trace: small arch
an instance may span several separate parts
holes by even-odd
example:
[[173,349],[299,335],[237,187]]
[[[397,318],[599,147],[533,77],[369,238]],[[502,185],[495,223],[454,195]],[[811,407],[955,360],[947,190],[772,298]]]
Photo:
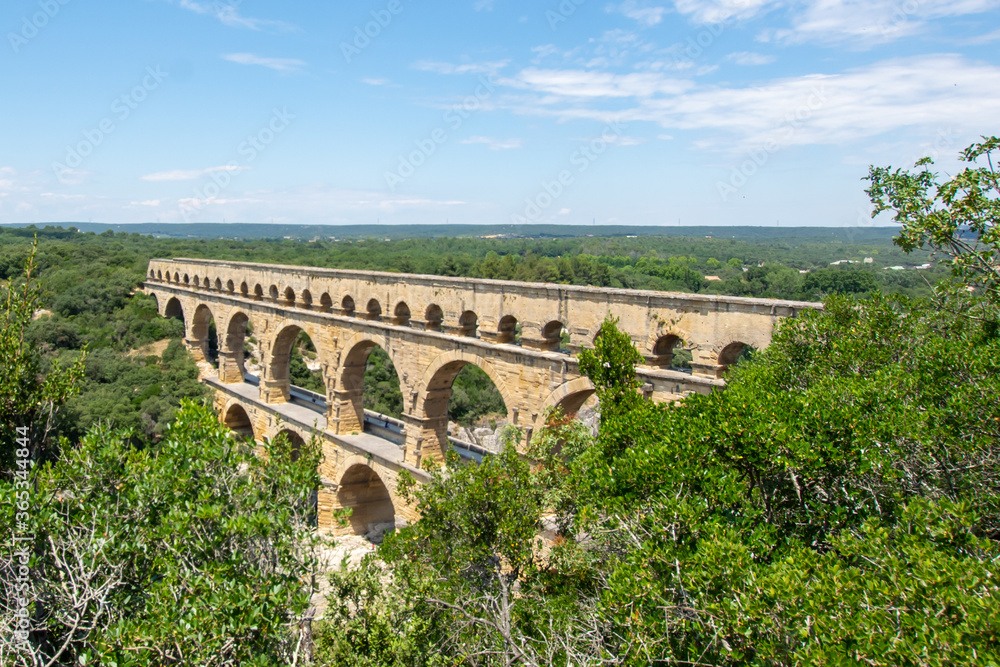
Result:
[[517,327],[518,323],[517,318],[511,315],[505,315],[500,320],[498,324],[497,339],[497,343],[504,343],[517,344]]
[[245,281],[241,283],[240,290],[241,295],[246,299],[249,295],[249,288],[246,282]]
[[310,290],[304,289],[300,295],[300,299],[299,306],[303,308],[308,310],[312,308],[312,296]]
[[241,438],[252,442],[256,437],[251,420],[246,410],[239,403],[233,403],[227,410],[224,416],[224,424],[233,431]]
[[381,306],[378,300],[373,298],[368,301],[366,308],[366,315],[365,319],[376,321],[380,320],[382,311]]
[[226,286],[226,292],[229,294],[234,294],[235,290],[235,286],[233,280],[232,281],[231,279],[227,281]]
[[399,326],[409,326],[411,314],[408,305],[401,300],[396,306],[394,310],[394,319],[393,323]]
[[149,277],[150,279],[154,279],[156,278],[156,274],[155,270],[151,269],[150,269],[149,273]]
[[750,357],[756,350],[753,346],[739,341],[735,341],[723,347],[718,356],[718,363],[721,367],[719,370],[720,374],[725,373],[729,368]]
[[205,290],[209,290],[211,286],[210,280],[207,276],[203,278],[203,283],[202,285]]
[[320,301],[320,312],[327,313],[331,312],[333,305],[331,296],[327,293],[322,293]]
[[279,291],[277,285],[271,285],[269,289],[269,296],[270,300],[277,302],[279,301]]
[[217,292],[221,292],[222,290],[222,282],[220,278],[217,278],[214,283],[214,287]]
[[183,279],[183,283],[186,285],[190,285],[190,280],[188,274],[184,274]]
[[[163,280],[161,271],[157,270],[156,275],[156,277],[158,281],[162,281]],[[169,273],[168,275],[168,283],[169,281]]]
[[541,334],[543,341],[543,349],[555,351],[568,351],[568,335],[564,335],[565,327],[564,323],[558,320],[553,320],[544,325],[541,330]]
[[436,304],[431,304],[426,308],[425,315],[426,329],[433,331],[441,331],[443,319],[443,310]]
[[651,365],[662,368],[673,368],[675,361],[675,355],[679,345],[683,345],[684,341],[678,336],[674,334],[666,334],[659,337],[654,343],[651,352],[651,356],[648,360]]
[[262,301],[264,296],[262,287],[260,284],[256,284],[254,288],[253,299],[257,301]]
[[459,319],[459,335],[470,337],[477,337],[478,317],[476,313],[470,310],[466,310],[461,315]]
[[295,292],[291,287],[287,287],[284,292],[282,305],[291,306],[295,304],[296,297]]
[[368,532],[373,524],[395,522],[395,511],[389,491],[377,473],[365,464],[357,463],[348,468],[341,478],[337,488],[337,498],[339,506],[353,509],[349,521],[353,534],[362,535]]
[[342,298],[341,308],[342,314],[348,316],[353,316],[355,312],[355,304],[353,298],[348,295]]
[[174,281],[172,281],[176,284],[180,284],[180,275],[177,271],[174,274]]

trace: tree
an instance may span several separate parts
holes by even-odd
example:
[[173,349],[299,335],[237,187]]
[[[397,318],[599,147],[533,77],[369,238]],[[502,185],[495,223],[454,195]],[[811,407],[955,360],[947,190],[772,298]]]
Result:
[[36,460],[50,454],[53,445],[49,437],[55,423],[56,410],[69,398],[77,392],[77,383],[82,376],[84,354],[80,355],[65,368],[56,363],[43,374],[43,361],[39,348],[33,345],[27,334],[39,301],[39,288],[35,279],[37,239],[32,245],[24,264],[23,280],[8,285],[3,293],[4,311],[0,326],[0,368],[4,369],[0,377],[0,422],[4,426],[0,435],[0,472],[6,477],[13,468],[18,435],[26,435],[30,444],[30,459]]
[[994,164],[994,153],[1000,149],[1000,137],[990,136],[964,149],[961,155],[962,161],[974,164],[982,160],[986,165],[964,168],[957,176],[943,183],[938,182],[938,175],[929,170],[934,161],[925,157],[916,162],[917,172],[871,166],[867,180],[872,184],[866,191],[874,205],[873,217],[885,211],[892,211],[894,220],[904,226],[895,243],[908,252],[927,246],[946,255],[953,275],[961,286],[981,289],[994,308],[991,317],[996,321],[1000,294],[1000,177]]

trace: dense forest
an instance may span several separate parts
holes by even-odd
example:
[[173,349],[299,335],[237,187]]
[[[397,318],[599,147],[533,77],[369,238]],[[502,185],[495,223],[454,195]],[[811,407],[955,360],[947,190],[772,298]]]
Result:
[[[1000,665],[1000,402],[1000,180],[993,167],[1000,138],[967,148],[968,168],[944,183],[924,164],[915,172],[871,168],[868,195],[902,225],[895,244],[788,244],[714,239],[454,239],[353,242],[174,240],[111,232],[5,229],[0,235],[4,314],[1,335],[0,523],[11,537],[0,550],[0,662],[23,665],[608,665]],[[610,319],[579,361],[601,401],[597,435],[570,415],[554,413],[528,444],[514,427],[503,430],[503,450],[473,466],[451,460],[420,487],[404,478],[401,490],[417,507],[422,519],[393,533],[358,568],[322,573],[317,556],[328,538],[314,532],[319,443],[245,442],[226,429],[200,398],[197,369],[179,340],[181,324],[158,317],[149,298],[134,292],[152,256],[188,256],[803,298],[824,298],[825,308],[780,323],[771,345],[733,368],[724,389],[667,405],[645,401],[634,376],[640,353]],[[369,364],[372,399],[392,410],[392,375],[378,357]],[[325,616],[311,623],[310,600],[320,576],[330,578]],[[314,349],[302,338],[295,372],[308,383]],[[945,261],[928,269],[886,269],[924,264],[932,250]],[[488,400],[476,389],[464,392],[468,407]]]

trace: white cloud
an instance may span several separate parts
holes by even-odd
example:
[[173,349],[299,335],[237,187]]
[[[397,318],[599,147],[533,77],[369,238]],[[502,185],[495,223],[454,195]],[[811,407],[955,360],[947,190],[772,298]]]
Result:
[[692,20],[700,24],[721,23],[736,20],[749,19],[773,6],[781,4],[781,0],[674,0],[674,5],[678,12],[691,16]]
[[155,182],[180,181],[195,180],[203,176],[211,173],[223,171],[237,173],[242,170],[252,168],[247,166],[225,165],[201,169],[183,170],[179,169],[153,173],[142,176],[140,180]]
[[652,122],[667,130],[704,131],[696,147],[742,152],[775,141],[778,145],[841,144],[904,129],[933,130],[952,125],[960,133],[982,134],[1000,118],[1000,66],[970,61],[956,54],[941,54],[889,60],[835,74],[816,74],[778,79],[750,86],[699,85],[694,82],[651,75],[616,75],[592,72],[527,69],[502,83],[524,92],[499,96],[497,106],[517,113],[549,117],[559,120],[586,119],[602,122]]
[[766,55],[752,52],[742,51],[729,54],[726,59],[738,65],[747,66],[753,66],[769,64],[775,61],[775,57],[771,55]]
[[303,61],[298,59],[261,57],[250,53],[233,53],[220,56],[225,60],[239,64],[250,65],[258,65],[281,72],[291,72],[298,71],[307,64]]
[[485,145],[491,150],[502,150],[519,148],[523,145],[521,139],[498,139],[490,137],[480,136],[472,136],[459,142],[463,144],[481,144]]
[[667,8],[662,6],[651,6],[641,5],[635,0],[626,0],[619,5],[612,5],[608,7],[608,11],[620,13],[644,26],[649,27],[659,24],[667,12]]
[[375,86],[380,86],[387,85],[391,82],[387,79],[381,78],[363,78],[362,82],[368,85]]
[[412,68],[422,71],[427,71],[442,74],[494,74],[508,64],[509,60],[477,63],[467,63],[458,65],[450,63],[435,61],[419,61],[413,64]]
[[223,2],[198,2],[194,0],[178,0],[178,6],[200,15],[212,16],[228,27],[239,27],[254,30],[260,30],[266,27],[271,27],[288,30],[293,27],[281,21],[251,18],[241,16],[238,10],[239,0],[235,0],[230,4]]
[[476,11],[490,11],[494,8],[495,0],[476,0],[474,7]]
[[132,201],[130,205],[137,206],[158,207],[161,205],[161,201],[158,198],[153,200],[147,200],[139,202]]

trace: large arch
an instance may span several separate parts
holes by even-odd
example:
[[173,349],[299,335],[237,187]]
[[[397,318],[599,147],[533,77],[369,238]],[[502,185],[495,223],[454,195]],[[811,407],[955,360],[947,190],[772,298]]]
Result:
[[287,439],[292,451],[292,459],[296,461],[306,444],[305,438],[299,433],[291,428],[286,427],[283,428],[276,434],[275,439],[279,438],[283,436]]
[[200,361],[206,361],[217,367],[220,346],[214,317],[212,311],[205,303],[198,305],[192,318],[191,333],[193,339],[201,356]]
[[236,310],[231,313],[224,329],[226,333],[224,341],[220,341],[220,362],[219,373],[220,381],[227,383],[236,383],[243,382],[246,375],[245,360],[245,346],[248,328],[250,321],[249,316],[243,310]]
[[167,318],[179,319],[179,320],[184,321],[184,314],[182,305],[180,301],[177,297],[170,297],[164,307],[163,316]]
[[337,431],[343,434],[364,431],[364,404],[366,383],[365,379],[369,358],[376,348],[382,349],[388,357],[394,371],[398,376],[396,355],[392,347],[377,342],[371,338],[370,334],[358,332],[344,344],[340,365],[337,370],[337,378],[332,407],[332,413],[337,420]]
[[[286,323],[275,328],[277,332],[272,340],[269,357],[265,369],[266,378],[262,385],[262,395],[268,403],[280,403],[287,402],[290,397],[292,352],[297,343],[300,333],[304,333],[309,339],[315,349],[316,358],[322,358],[322,352],[316,342],[322,339],[311,326],[302,326],[292,323]],[[325,394],[325,387],[321,386],[322,377],[318,386],[305,388],[312,391],[318,391]]]
[[595,393],[594,384],[586,377],[578,377],[561,385],[551,392],[542,403],[542,407],[534,425],[535,432],[544,426],[547,414],[549,410],[557,407],[561,409],[564,415],[571,415],[580,410],[583,406]]
[[256,437],[251,420],[245,409],[238,403],[235,402],[228,406],[223,416],[223,421],[226,426],[236,433],[240,437],[253,442]]
[[396,511],[389,490],[376,472],[359,458],[351,458],[339,481],[337,489],[337,502],[340,507],[352,509],[351,515],[348,520],[353,533],[359,535],[368,533],[372,524],[395,522]]

